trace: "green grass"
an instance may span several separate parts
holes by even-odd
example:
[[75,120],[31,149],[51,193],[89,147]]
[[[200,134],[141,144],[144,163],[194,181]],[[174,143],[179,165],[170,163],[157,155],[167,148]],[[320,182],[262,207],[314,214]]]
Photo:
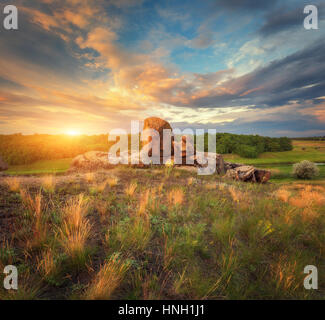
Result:
[[308,147],[304,150],[300,147],[295,146],[292,151],[278,152],[268,152],[261,154],[257,159],[252,159],[242,158],[234,154],[230,154],[224,155],[225,161],[247,164],[256,165],[281,164],[291,164],[306,160],[319,163],[325,163],[325,149],[321,149],[317,150],[313,147]]
[[[257,166],[258,168],[263,169],[270,169],[272,172],[272,176],[270,180],[272,182],[282,183],[286,182],[303,181],[305,180],[302,180],[296,179],[292,174],[293,165],[291,164],[287,164],[289,165],[261,165]],[[319,165],[318,167],[320,171],[318,176],[310,180],[306,180],[306,181],[311,182],[318,182],[322,180],[325,181],[325,165]]]
[[10,166],[6,173],[13,175],[39,174],[61,173],[67,171],[70,166],[70,164],[72,159],[70,158],[65,158],[67,159],[47,160],[38,161],[32,164]]

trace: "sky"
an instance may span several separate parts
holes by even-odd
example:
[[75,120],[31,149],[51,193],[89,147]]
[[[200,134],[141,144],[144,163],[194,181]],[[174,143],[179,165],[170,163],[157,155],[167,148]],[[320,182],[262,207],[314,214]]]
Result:
[[[325,2],[321,1],[289,0],[285,1],[235,0],[60,0],[7,0],[0,2],[0,134],[22,133],[26,134],[43,133],[56,134],[74,131],[86,134],[106,133],[115,128],[129,129],[131,120],[142,120],[147,117],[158,116],[170,122],[174,128],[210,128],[222,132],[295,137],[325,135]],[[3,7],[7,4],[17,5],[19,15],[19,30],[6,30],[2,27]],[[306,15],[302,12],[307,4],[315,4],[318,9],[318,30],[305,30],[302,24]]]

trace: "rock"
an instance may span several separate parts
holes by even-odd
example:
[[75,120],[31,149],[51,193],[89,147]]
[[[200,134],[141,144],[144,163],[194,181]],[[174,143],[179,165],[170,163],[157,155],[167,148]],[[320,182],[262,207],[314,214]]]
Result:
[[8,165],[3,161],[1,157],[0,158],[0,171],[4,171],[8,169]]
[[224,163],[225,167],[226,172],[227,171],[231,169],[234,169],[241,166],[245,166],[244,164],[240,164],[234,163],[226,162]]
[[[163,154],[162,150],[163,151],[164,147],[163,142],[163,133],[164,129],[170,129],[172,134],[172,128],[168,122],[162,119],[155,117],[149,117],[151,118],[146,118],[144,121],[144,125],[143,130],[152,129],[156,130],[159,133],[160,137],[160,149],[159,147],[160,153],[160,157],[162,160]],[[146,138],[146,134],[144,134],[144,139],[142,143],[143,148],[145,146],[152,141],[152,136],[151,138],[150,133]],[[171,136],[171,155],[173,155],[173,139]],[[151,156],[152,154],[152,150],[153,149],[149,150],[148,155]]]
[[[187,139],[187,136],[182,136],[180,140],[178,141],[173,140],[172,144],[174,152],[174,158],[175,163],[186,165],[194,165],[195,161],[195,157],[194,138]],[[189,150],[189,154],[187,158],[187,149]]]
[[266,170],[264,170],[256,169],[255,173],[256,181],[260,183],[265,183],[269,180],[271,176],[271,172]]
[[[204,154],[203,154],[205,158],[211,158],[214,160],[213,158],[215,158],[216,164],[216,172],[219,174],[224,174],[226,171],[225,164],[222,154],[204,152]],[[206,165],[202,165],[202,161],[198,161],[201,156],[201,154],[199,153],[195,155],[195,166],[200,167],[204,167],[208,166],[208,161]]]
[[242,165],[242,166],[235,167],[234,169],[228,169],[226,174],[225,177],[233,179],[238,181],[264,183],[268,181],[270,179],[271,173],[270,171],[263,170],[257,169],[252,166],[246,166]]
[[114,165],[110,164],[108,160],[108,154],[107,152],[95,151],[91,151],[84,154],[80,155],[79,155],[73,159],[69,171],[91,171],[101,169],[110,169],[114,167]]

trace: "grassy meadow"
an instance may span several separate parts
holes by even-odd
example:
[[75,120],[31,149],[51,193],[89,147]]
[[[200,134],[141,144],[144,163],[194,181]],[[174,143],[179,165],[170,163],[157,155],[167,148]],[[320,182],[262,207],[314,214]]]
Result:
[[[225,161],[240,163],[251,165],[264,169],[268,169],[272,171],[272,177],[271,181],[278,183],[295,181],[291,174],[292,170],[292,165],[297,162],[304,160],[320,163],[325,163],[325,141],[313,141],[293,140],[293,151],[271,152],[266,152],[254,159],[242,158],[235,154],[225,154],[224,157]],[[72,158],[64,158],[66,159],[44,160],[37,161],[31,164],[19,165],[11,165],[5,173],[12,175],[54,174],[58,174],[63,173],[69,169]],[[320,174],[317,178],[313,179],[312,182],[322,182],[325,178],[325,165],[323,166],[319,166]]]
[[[19,274],[19,287],[17,291],[0,288],[0,300],[23,299],[203,299],[324,299],[325,295],[325,171],[323,166],[318,178],[310,181],[296,180],[291,177],[291,163],[304,159],[325,163],[325,147],[321,141],[315,146],[310,142],[294,141],[294,151],[281,152],[282,162],[269,160],[278,158],[274,155],[263,154],[257,159],[240,159],[231,155],[225,155],[226,160],[247,163],[255,161],[254,165],[272,169],[273,177],[268,184],[256,184],[235,182],[218,175],[198,176],[195,170],[159,167],[136,169],[121,166],[111,170],[69,175],[62,174],[69,166],[71,159],[43,161],[30,165],[10,166],[8,176],[0,177],[0,270],[10,264],[17,266]],[[305,265],[314,265],[318,267],[318,290],[305,290],[303,284]]]

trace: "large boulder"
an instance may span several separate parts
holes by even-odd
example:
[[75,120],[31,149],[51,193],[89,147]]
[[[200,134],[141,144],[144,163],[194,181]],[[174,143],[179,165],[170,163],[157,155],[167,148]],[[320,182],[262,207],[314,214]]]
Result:
[[[172,141],[172,148],[174,152],[174,159],[175,163],[186,165],[194,165],[195,163],[195,154],[196,154],[194,145],[194,141],[193,137],[189,138],[186,136],[182,136]],[[187,155],[188,150],[189,154]]]
[[8,165],[3,161],[1,157],[0,158],[0,171],[4,171],[8,169]]
[[228,169],[226,173],[225,177],[233,179],[239,181],[250,182],[265,183],[269,180],[271,176],[271,172],[270,171],[257,169],[255,167],[242,165],[243,166],[235,166],[234,169]]
[[[149,117],[151,118],[146,118],[144,121],[143,132],[144,130],[142,146],[144,147],[149,143],[152,141],[152,137],[150,135],[150,131],[146,129],[152,129],[156,130],[159,134],[159,138],[160,144],[159,148],[160,152],[160,157],[162,160],[164,146],[163,141],[163,132],[165,129],[169,129],[172,133],[172,128],[170,124],[166,121],[160,118],[156,117]],[[173,154],[173,139],[171,136],[171,142],[170,140],[171,148],[171,154]],[[151,156],[152,154],[152,150],[153,149],[149,150],[148,155]],[[155,139],[153,142],[154,143]]]
[[84,154],[76,156],[72,161],[71,166],[69,170],[72,171],[92,171],[100,169],[110,169],[114,167],[114,165],[110,164],[108,160],[108,154],[107,152],[95,151],[91,151]]

